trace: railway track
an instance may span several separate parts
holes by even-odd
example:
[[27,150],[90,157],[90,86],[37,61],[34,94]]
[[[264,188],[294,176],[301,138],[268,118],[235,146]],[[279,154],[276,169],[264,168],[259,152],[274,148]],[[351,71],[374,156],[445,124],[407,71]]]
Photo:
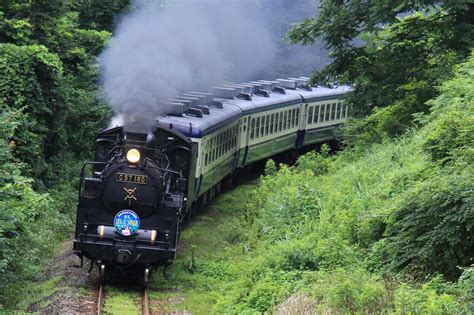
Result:
[[[101,315],[102,313],[102,309],[105,299],[105,287],[102,283],[99,288],[97,306],[97,315]],[[148,315],[150,314],[149,303],[148,292],[146,288],[144,288],[142,294],[142,315]]]

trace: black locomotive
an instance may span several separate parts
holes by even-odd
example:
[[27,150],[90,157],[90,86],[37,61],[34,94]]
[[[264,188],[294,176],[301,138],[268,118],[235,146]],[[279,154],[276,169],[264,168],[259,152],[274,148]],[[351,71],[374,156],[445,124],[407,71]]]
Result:
[[116,274],[121,276],[132,275],[139,275],[146,285],[152,267],[166,264],[174,260],[176,253],[176,245],[181,221],[185,213],[186,180],[191,160],[191,141],[180,134],[156,123],[142,123],[113,128],[99,133],[96,139],[95,157],[93,162],[85,162],[80,175],[79,197],[74,245],[74,249],[82,259],[87,258],[99,265],[101,276]]

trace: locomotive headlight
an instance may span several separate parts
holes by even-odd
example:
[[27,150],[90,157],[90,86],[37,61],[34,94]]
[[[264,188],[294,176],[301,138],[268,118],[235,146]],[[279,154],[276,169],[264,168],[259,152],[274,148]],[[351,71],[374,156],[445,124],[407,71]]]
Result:
[[139,162],[140,158],[140,152],[136,149],[130,149],[127,153],[126,157],[129,162],[131,163],[135,163]]

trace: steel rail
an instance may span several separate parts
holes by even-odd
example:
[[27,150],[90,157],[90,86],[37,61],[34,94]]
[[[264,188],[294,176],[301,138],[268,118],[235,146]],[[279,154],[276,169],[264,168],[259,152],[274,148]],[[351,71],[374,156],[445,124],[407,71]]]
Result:
[[143,292],[142,307],[142,314],[144,315],[148,315],[150,314],[149,303],[148,296],[148,292],[146,288],[145,288]]
[[97,315],[101,315],[102,313],[102,306],[104,298],[104,287],[102,283],[99,288],[99,291],[97,305]]

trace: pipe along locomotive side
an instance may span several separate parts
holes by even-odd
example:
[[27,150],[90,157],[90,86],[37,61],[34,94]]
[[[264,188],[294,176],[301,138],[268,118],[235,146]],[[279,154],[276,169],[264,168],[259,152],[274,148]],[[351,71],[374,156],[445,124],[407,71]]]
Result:
[[210,93],[190,92],[160,105],[167,113],[150,122],[138,122],[104,130],[97,135],[94,161],[85,161],[81,171],[75,235],[73,249],[81,260],[82,267],[84,258],[91,260],[91,268],[97,263],[102,280],[110,277],[133,278],[147,286],[152,269],[172,263],[176,257],[177,243],[180,229],[185,218],[191,217],[193,205],[209,201],[220,189],[220,184],[226,179],[246,171],[256,162],[276,155],[301,149],[319,143],[333,139],[335,130],[341,126],[348,117],[349,106],[343,103],[342,97],[351,89],[347,86],[331,87],[324,86],[309,87],[307,77],[271,81],[259,81],[213,88]]

